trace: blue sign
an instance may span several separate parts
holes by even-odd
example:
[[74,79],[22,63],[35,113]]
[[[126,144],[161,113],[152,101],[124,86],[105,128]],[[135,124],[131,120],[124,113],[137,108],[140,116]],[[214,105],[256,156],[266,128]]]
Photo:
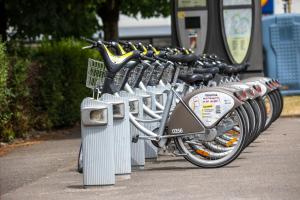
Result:
[[274,14],[274,0],[261,0],[262,12],[264,14]]

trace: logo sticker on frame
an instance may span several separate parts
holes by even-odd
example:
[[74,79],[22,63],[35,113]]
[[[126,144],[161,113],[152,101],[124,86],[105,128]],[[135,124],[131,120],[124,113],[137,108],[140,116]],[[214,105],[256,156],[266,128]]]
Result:
[[189,100],[189,106],[199,118],[204,125],[208,127],[212,125],[225,115],[232,109],[234,105],[234,101],[232,97],[226,94],[219,92],[204,92],[206,93],[201,93],[194,96]]

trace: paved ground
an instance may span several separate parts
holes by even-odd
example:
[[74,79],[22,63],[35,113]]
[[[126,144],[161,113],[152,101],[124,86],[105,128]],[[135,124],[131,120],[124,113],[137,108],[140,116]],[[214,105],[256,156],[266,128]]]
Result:
[[300,118],[284,118],[279,120],[254,143],[241,154],[239,158],[227,167],[216,169],[199,169],[180,158],[161,157],[158,161],[148,162],[144,170],[133,171],[129,180],[119,180],[115,186],[95,187],[86,189],[82,188],[82,175],[75,172],[77,150],[79,143],[78,131],[75,131],[71,138],[63,140],[55,140],[43,142],[32,146],[19,148],[5,156],[0,158],[0,200],[25,199],[48,199],[63,200],[72,199],[76,200],[103,199],[107,200],[114,199],[128,200],[133,199],[221,199],[279,199],[300,199]]

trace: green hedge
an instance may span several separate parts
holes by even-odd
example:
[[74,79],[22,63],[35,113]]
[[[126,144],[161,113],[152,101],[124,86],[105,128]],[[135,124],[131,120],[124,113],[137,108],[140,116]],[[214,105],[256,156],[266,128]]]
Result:
[[67,39],[59,42],[44,42],[36,51],[33,58],[40,63],[40,73],[37,81],[39,87],[35,97],[39,101],[35,101],[35,105],[36,113],[40,113],[47,118],[44,124],[42,123],[35,123],[38,125],[45,125],[47,128],[73,125],[79,119],[80,109],[80,103],[85,96],[90,95],[90,91],[85,86],[87,63],[88,57],[97,57],[98,53],[95,51],[82,50],[83,43],[71,39]]
[[12,125],[9,123],[11,119],[12,114],[9,109],[9,96],[10,92],[7,86],[8,72],[8,57],[7,59],[5,44],[4,44],[0,42],[0,130],[1,136],[2,138],[11,139],[14,137],[12,129]]
[[82,50],[81,47],[87,44],[71,39],[65,39],[57,42],[45,41],[38,45],[33,45],[25,48],[23,47],[11,48],[9,57],[5,53],[5,46],[0,44],[0,126],[1,140],[9,141],[16,137],[22,137],[32,129],[44,130],[58,127],[73,126],[80,118],[80,103],[84,97],[92,95],[85,85],[87,62],[88,57],[99,59],[99,53],[94,50]]
[[27,72],[29,64],[29,61],[16,55],[8,57],[5,51],[4,44],[1,44],[0,56],[1,64],[1,71],[0,102],[0,128],[1,138],[6,141],[10,141],[17,137],[21,137],[25,135],[30,129],[30,109],[31,101],[29,95],[29,89],[26,83],[27,77]]
[[12,114],[10,123],[12,127],[13,132],[11,138],[9,135],[8,140],[12,139],[12,136],[19,137],[25,136],[31,128],[31,104],[32,100],[30,96],[28,82],[27,84],[28,76],[28,72],[30,65],[30,61],[16,55],[9,58],[10,62],[9,63],[9,78],[7,82],[8,87],[10,91],[9,101],[9,109]]

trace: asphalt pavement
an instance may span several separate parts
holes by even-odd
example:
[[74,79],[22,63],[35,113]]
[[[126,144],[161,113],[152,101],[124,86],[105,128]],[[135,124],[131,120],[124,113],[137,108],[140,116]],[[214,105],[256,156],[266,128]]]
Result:
[[219,199],[262,199],[283,200],[287,199],[296,200],[300,199],[300,118],[282,118],[277,121],[240,155],[239,158],[226,167],[215,169],[205,169],[197,168],[180,157],[164,156],[155,161],[147,161],[145,169],[133,171],[129,180],[118,176],[116,185],[112,186],[92,187],[86,188],[82,187],[82,175],[76,172],[77,155],[80,142],[80,136],[79,129],[75,130],[66,139],[44,141],[38,144],[18,148],[4,156],[0,157],[0,200],[33,199],[54,200],[83,199],[87,200],[94,199],[112,200],[153,199],[210,199],[214,200]]

